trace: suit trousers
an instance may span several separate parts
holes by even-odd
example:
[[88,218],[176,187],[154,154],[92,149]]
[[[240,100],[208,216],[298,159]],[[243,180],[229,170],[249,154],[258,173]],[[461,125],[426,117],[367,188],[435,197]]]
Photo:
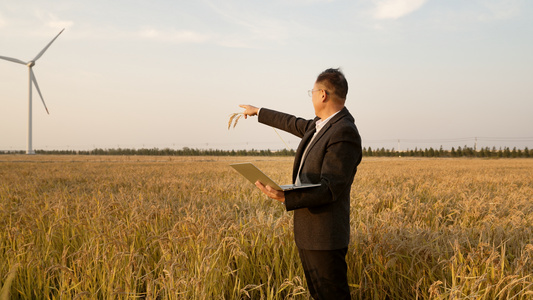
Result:
[[351,299],[350,292],[347,280],[347,266],[345,258],[347,253],[348,248],[343,248],[334,250],[310,250],[298,249],[310,294],[315,300],[342,299]]

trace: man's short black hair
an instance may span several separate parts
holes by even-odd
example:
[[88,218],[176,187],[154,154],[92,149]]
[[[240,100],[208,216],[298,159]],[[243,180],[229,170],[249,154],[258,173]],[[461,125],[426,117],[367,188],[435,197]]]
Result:
[[336,69],[330,68],[320,73],[317,78],[316,83],[324,84],[329,91],[334,93],[338,97],[345,101],[348,90],[348,84],[346,79],[344,75],[339,68]]

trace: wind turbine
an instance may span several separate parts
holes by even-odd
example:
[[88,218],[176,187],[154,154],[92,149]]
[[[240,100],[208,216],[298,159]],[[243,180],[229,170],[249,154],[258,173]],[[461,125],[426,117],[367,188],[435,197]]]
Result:
[[45,108],[47,113],[49,113],[40,90],[35,76],[32,68],[37,60],[41,57],[50,46],[65,29],[62,29],[49,44],[40,51],[34,59],[27,62],[14,58],[0,56],[0,58],[5,60],[21,64],[28,66],[29,72],[29,100],[28,127],[27,154],[34,154],[32,146],[32,84],[34,84],[39,95]]

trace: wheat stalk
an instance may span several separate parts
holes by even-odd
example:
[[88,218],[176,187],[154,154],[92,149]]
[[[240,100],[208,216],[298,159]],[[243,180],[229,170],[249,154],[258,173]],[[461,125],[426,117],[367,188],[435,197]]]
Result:
[[20,265],[19,263],[15,263],[10,269],[8,273],[7,277],[0,291],[0,300],[6,300],[10,299],[10,291],[12,283],[16,275],[18,269]]
[[231,125],[234,120],[233,129],[237,124],[239,119],[245,115],[242,113],[233,113],[229,115],[231,116],[230,117],[228,123],[228,131],[231,127]]

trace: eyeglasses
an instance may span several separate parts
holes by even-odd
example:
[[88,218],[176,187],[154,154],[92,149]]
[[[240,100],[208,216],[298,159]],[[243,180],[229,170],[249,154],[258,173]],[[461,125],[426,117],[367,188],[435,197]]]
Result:
[[308,90],[308,93],[309,97],[312,97],[314,92],[323,90],[326,94],[327,95],[329,95],[327,91],[328,90],[320,89],[311,89],[313,90]]

